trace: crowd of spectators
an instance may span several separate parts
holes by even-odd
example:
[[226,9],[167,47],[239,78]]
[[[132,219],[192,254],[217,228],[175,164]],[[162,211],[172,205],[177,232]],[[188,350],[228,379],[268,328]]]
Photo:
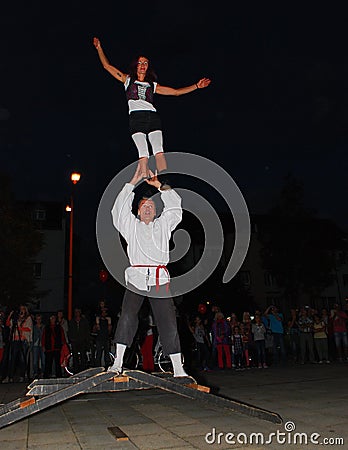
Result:
[[252,367],[266,370],[270,365],[281,365],[291,362],[301,364],[328,364],[334,361],[341,362],[348,361],[348,343],[347,334],[348,312],[348,300],[342,309],[338,303],[329,311],[325,308],[319,311],[308,306],[291,309],[286,315],[278,309],[276,305],[271,305],[263,311],[257,310],[252,313],[246,311],[238,317],[234,312],[227,314],[215,305],[208,312],[195,314],[189,321],[189,327],[194,339],[193,352],[194,356],[193,363],[199,370],[227,369],[244,370]]
[[[292,363],[328,364],[334,361],[341,362],[348,361],[348,341],[347,334],[348,312],[348,300],[343,307],[336,303],[330,311],[324,308],[319,311],[308,306],[292,309],[284,315],[274,304],[262,311],[258,310],[251,312],[246,311],[239,315],[222,311],[220,307],[215,305],[209,310],[198,310],[197,314],[178,319],[186,370],[205,370],[234,369],[238,371],[251,368],[266,369],[271,366]],[[110,366],[110,347],[117,320],[110,313],[103,299],[88,319],[79,308],[75,308],[73,318],[69,321],[65,318],[62,310],[52,313],[45,318],[39,313],[31,314],[28,310],[27,306],[23,305],[8,312],[0,311],[0,382],[24,381],[40,377],[59,377],[67,375],[63,369],[67,362],[67,358],[72,355],[74,373],[80,372],[90,366]],[[156,335],[156,324],[152,322],[144,327],[141,319],[137,336],[144,335],[141,349],[144,362],[151,360],[150,366],[143,369],[153,371],[153,359],[148,354],[155,343],[152,334]]]
[[0,382],[9,382],[29,380],[36,378],[62,377],[68,374],[64,369],[68,362],[68,358],[72,355],[74,373],[80,372],[88,367],[87,355],[93,350],[93,364],[101,365],[101,356],[105,354],[105,365],[109,365],[109,346],[112,329],[111,320],[104,302],[100,301],[91,321],[86,317],[78,307],[74,309],[73,317],[69,322],[65,317],[62,310],[48,314],[45,321],[41,313],[31,314],[25,304],[8,312],[0,311]]

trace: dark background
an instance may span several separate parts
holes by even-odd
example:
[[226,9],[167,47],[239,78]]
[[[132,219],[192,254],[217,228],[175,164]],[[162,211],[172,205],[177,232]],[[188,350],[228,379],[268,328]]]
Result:
[[180,97],[156,96],[156,104],[163,120],[165,150],[195,153],[209,158],[225,168],[241,189],[251,213],[264,213],[273,205],[289,172],[303,181],[307,205],[317,211],[319,217],[331,218],[345,228],[348,224],[346,201],[347,171],[348,80],[346,16],[344,9],[330,5],[297,6],[293,3],[249,3],[245,6],[229,2],[206,3],[182,1],[170,2],[61,2],[53,4],[35,1],[2,6],[0,14],[1,58],[0,111],[1,169],[11,175],[16,196],[20,200],[66,200],[72,187],[68,177],[73,169],[83,174],[76,190],[76,229],[80,248],[88,258],[81,258],[81,279],[97,279],[100,262],[95,239],[95,218],[101,195],[115,174],[138,157],[128,132],[128,112],[123,87],[102,68],[92,42],[93,36],[98,36],[111,63],[124,72],[135,55],[143,53],[152,60],[161,84],[176,87],[190,85],[205,75],[213,81],[207,89]]

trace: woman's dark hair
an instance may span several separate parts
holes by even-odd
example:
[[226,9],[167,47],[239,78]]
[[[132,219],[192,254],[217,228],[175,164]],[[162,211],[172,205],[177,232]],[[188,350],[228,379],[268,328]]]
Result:
[[145,81],[150,82],[156,82],[157,80],[157,76],[152,66],[151,62],[148,58],[143,55],[138,56],[132,60],[129,69],[129,76],[134,79],[137,79],[137,69],[139,58],[142,57],[148,59],[148,67],[146,72]]

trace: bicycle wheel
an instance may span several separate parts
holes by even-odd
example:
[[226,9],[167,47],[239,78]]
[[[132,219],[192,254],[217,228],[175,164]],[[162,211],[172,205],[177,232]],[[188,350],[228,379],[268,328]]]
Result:
[[[158,358],[158,365],[159,367],[162,372],[173,372],[173,368],[171,360],[169,355],[165,355],[163,351],[164,350],[160,350]],[[183,354],[181,355],[182,363],[184,366],[184,358]]]
[[159,353],[158,360],[158,365],[161,371],[164,372],[173,372],[173,369],[170,357],[169,356],[164,354],[163,350],[162,349]]
[[110,350],[109,354],[110,366],[112,366],[114,362],[115,358],[115,356]]
[[134,346],[131,347],[126,349],[124,356],[123,365],[125,367],[129,369],[137,369],[139,365],[139,356]]
[[70,376],[74,375],[73,366],[73,357],[71,352],[67,359],[67,363],[64,367],[64,369],[69,376]]

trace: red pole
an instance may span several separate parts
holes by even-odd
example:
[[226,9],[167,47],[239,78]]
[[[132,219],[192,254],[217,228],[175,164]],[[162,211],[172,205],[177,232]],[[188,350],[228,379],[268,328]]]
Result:
[[69,243],[69,258],[68,281],[68,320],[70,321],[72,318],[72,305],[73,271],[73,218],[74,212],[73,197],[71,194],[71,199],[70,204],[71,208],[70,217]]

